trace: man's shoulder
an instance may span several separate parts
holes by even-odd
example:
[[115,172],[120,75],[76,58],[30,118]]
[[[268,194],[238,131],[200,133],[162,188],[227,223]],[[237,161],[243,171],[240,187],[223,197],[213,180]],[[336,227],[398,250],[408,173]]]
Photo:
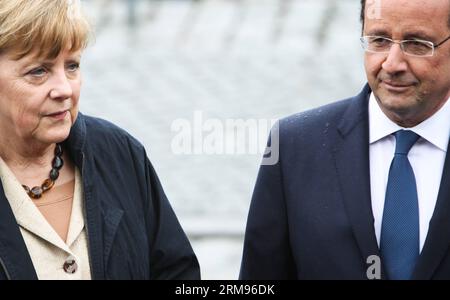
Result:
[[302,112],[297,113],[286,117],[280,120],[280,128],[283,132],[288,134],[294,131],[297,133],[300,128],[304,131],[315,131],[319,128],[337,126],[354,99],[355,98],[350,98],[338,101]]
[[360,93],[355,96],[341,100],[309,110],[291,115],[280,120],[279,123],[279,129],[282,138],[284,136],[289,138],[294,136],[299,137],[312,138],[322,131],[328,131],[334,128],[343,128],[350,127],[359,122],[363,118],[367,118],[368,106],[368,97],[372,91],[367,83],[360,92]]

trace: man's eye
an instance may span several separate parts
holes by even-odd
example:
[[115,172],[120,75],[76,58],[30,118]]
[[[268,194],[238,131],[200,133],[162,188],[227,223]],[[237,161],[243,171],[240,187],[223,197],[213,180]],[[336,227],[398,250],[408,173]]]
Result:
[[433,51],[433,46],[425,42],[419,41],[407,41],[409,42],[405,42],[405,47],[408,52],[415,55],[426,55],[431,52]]
[[430,45],[421,41],[410,41],[407,43],[405,43],[409,46],[417,48],[433,48]]
[[376,44],[378,45],[382,45],[388,43],[388,40],[383,38],[373,38],[371,42]]

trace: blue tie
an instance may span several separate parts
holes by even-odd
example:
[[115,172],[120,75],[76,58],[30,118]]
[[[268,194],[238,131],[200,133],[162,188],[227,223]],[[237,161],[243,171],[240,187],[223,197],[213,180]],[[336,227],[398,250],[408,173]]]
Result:
[[407,156],[411,148],[418,140],[419,136],[413,132],[408,130],[400,130],[395,133],[396,141],[396,147],[395,154],[390,167],[383,214],[380,247],[383,262],[387,272],[388,278],[394,280],[405,280],[410,279],[419,254],[419,221],[418,198],[414,173]]

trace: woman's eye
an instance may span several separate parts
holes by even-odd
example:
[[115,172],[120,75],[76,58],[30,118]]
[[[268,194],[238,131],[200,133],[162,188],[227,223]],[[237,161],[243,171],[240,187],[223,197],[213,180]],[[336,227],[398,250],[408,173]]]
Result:
[[73,72],[78,70],[80,66],[80,64],[78,63],[72,63],[67,66],[69,67],[67,67],[70,72]]
[[40,67],[38,68],[33,69],[27,73],[30,75],[40,77],[46,74],[46,69],[42,67]]

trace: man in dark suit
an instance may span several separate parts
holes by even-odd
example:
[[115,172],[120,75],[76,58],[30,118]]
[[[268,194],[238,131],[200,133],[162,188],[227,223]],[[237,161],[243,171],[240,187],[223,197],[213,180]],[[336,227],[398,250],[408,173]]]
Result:
[[450,0],[375,0],[362,3],[361,17],[363,24],[361,41],[365,51],[365,66],[368,83],[358,96],[283,119],[278,124],[279,159],[275,165],[261,165],[252,200],[247,224],[240,279],[450,279],[450,156],[448,152],[450,127]]

